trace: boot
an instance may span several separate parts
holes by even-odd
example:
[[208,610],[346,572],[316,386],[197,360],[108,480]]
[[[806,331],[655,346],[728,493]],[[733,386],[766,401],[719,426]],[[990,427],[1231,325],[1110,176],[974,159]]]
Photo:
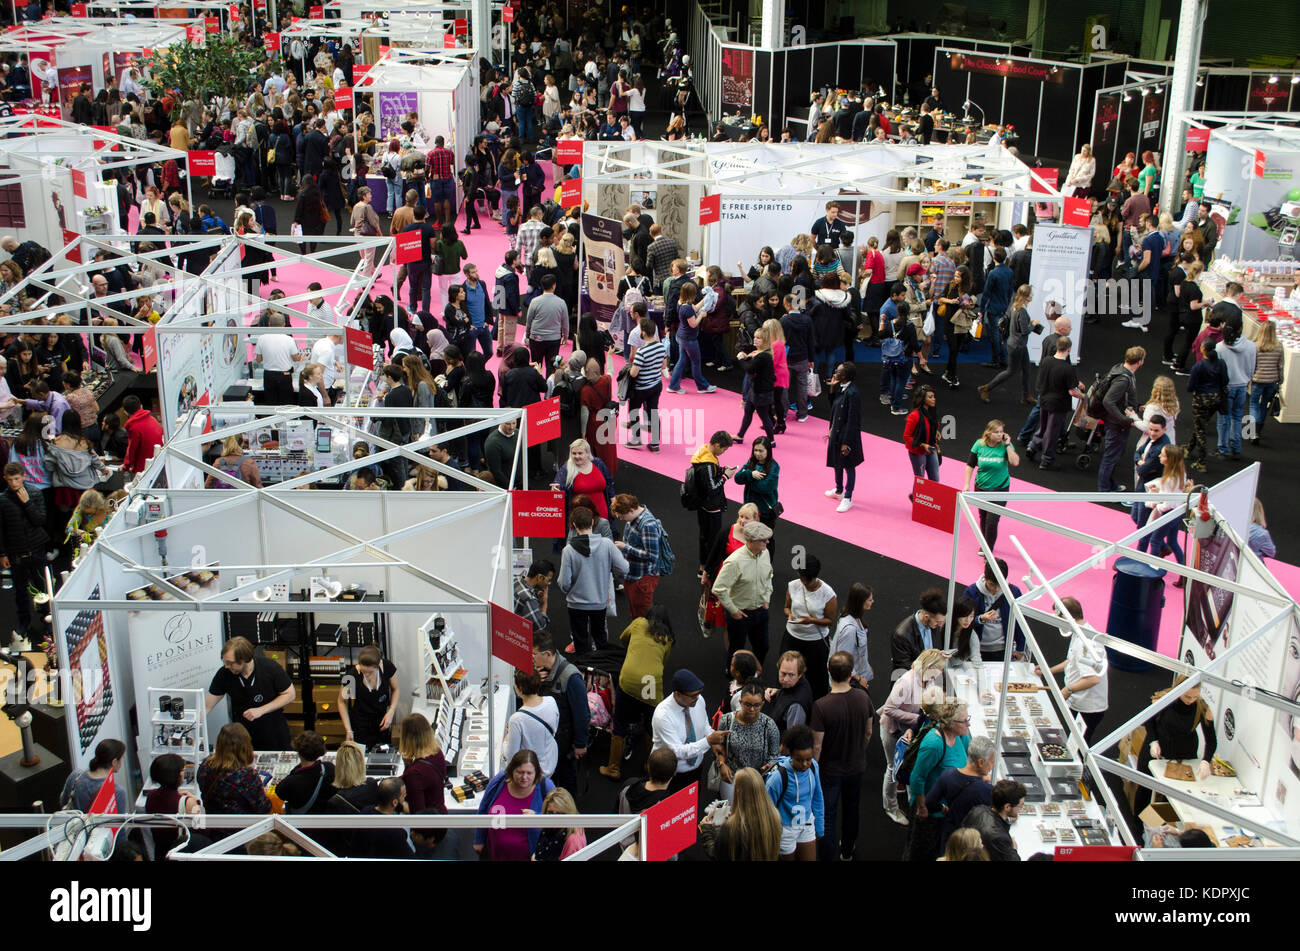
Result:
[[600,774],[615,781],[621,780],[621,765],[625,743],[625,738],[621,736],[612,736],[610,742],[609,765],[599,767]]

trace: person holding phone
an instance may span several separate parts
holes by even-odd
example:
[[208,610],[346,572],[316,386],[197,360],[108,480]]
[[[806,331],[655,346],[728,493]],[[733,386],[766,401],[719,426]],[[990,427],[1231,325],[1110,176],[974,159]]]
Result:
[[[1019,466],[1020,458],[1014,448],[1001,420],[995,419],[988,422],[982,436],[972,445],[964,478],[963,491],[970,491],[972,475],[975,475],[975,490],[982,492],[1007,492],[1010,488],[1009,467]],[[990,548],[995,547],[1000,516],[981,509],[979,523],[981,532],[987,540]]]

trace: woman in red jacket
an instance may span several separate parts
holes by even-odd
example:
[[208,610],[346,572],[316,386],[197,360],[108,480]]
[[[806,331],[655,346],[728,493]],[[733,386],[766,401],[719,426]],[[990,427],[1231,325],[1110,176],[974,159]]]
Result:
[[874,328],[878,325],[880,308],[886,298],[889,285],[886,278],[886,263],[877,238],[873,235],[868,240],[863,262],[863,279],[860,289],[863,313],[870,318],[870,326]]
[[937,482],[940,478],[940,454],[938,443],[941,438],[937,410],[937,396],[933,388],[927,385],[916,386],[913,396],[912,409],[905,421],[904,440],[914,474]]

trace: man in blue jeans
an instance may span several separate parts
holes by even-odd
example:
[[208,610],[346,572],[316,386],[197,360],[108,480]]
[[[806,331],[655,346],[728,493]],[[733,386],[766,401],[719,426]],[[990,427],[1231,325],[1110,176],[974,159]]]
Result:
[[[867,692],[852,681],[853,656],[840,650],[829,657],[830,692],[815,702],[810,719],[814,737],[814,758],[819,762],[824,806],[824,835],[818,843],[821,861],[853,860],[859,831],[861,792],[866,766],[867,748],[871,741],[875,707]],[[842,802],[843,809],[837,849],[836,823]]]
[[1105,424],[1105,437],[1103,454],[1098,474],[1098,492],[1125,491],[1125,486],[1114,481],[1113,474],[1116,465],[1124,453],[1133,421],[1137,418],[1136,408],[1137,404],[1136,371],[1144,364],[1145,350],[1140,347],[1132,347],[1126,351],[1123,364],[1117,365],[1109,371],[1106,391],[1103,397],[1103,417]]
[[496,314],[485,285],[479,278],[477,266],[469,262],[463,269],[465,280],[463,287],[466,298],[466,310],[470,318],[471,326],[469,333],[472,341],[476,341],[485,356],[491,358]]
[[1006,367],[1008,360],[1008,355],[998,329],[999,320],[1008,312],[1013,294],[1013,274],[1007,263],[1007,253],[1004,247],[994,247],[993,252],[994,267],[987,273],[980,301],[980,306],[987,331],[990,335],[992,357],[987,367]]
[[702,376],[699,340],[699,327],[703,316],[694,310],[698,294],[697,288],[693,282],[687,281],[680,289],[678,307],[679,323],[675,337],[679,345],[680,355],[672,373],[667,389],[669,393],[681,394],[682,379],[688,367],[700,393],[713,393],[717,389]]
[[413,210],[414,222],[403,229],[401,233],[420,232],[421,258],[407,263],[407,278],[410,286],[409,299],[411,312],[430,311],[432,279],[432,243],[437,240],[437,234],[427,221],[427,210],[423,204],[417,203]]
[[1256,343],[1242,336],[1234,326],[1224,323],[1224,339],[1216,349],[1228,372],[1227,410],[1219,413],[1217,425],[1219,455],[1239,459],[1242,443],[1242,421],[1247,399],[1247,386],[1254,375],[1258,353]]

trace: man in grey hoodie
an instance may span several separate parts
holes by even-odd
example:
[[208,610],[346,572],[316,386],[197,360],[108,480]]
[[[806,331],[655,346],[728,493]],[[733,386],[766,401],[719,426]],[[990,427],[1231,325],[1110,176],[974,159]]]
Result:
[[589,653],[594,645],[598,649],[606,646],[606,609],[613,595],[613,574],[624,576],[630,568],[627,560],[610,539],[592,533],[594,519],[590,509],[578,507],[572,511],[571,521],[577,533],[563,549],[559,584],[566,597],[574,650],[580,654]]

